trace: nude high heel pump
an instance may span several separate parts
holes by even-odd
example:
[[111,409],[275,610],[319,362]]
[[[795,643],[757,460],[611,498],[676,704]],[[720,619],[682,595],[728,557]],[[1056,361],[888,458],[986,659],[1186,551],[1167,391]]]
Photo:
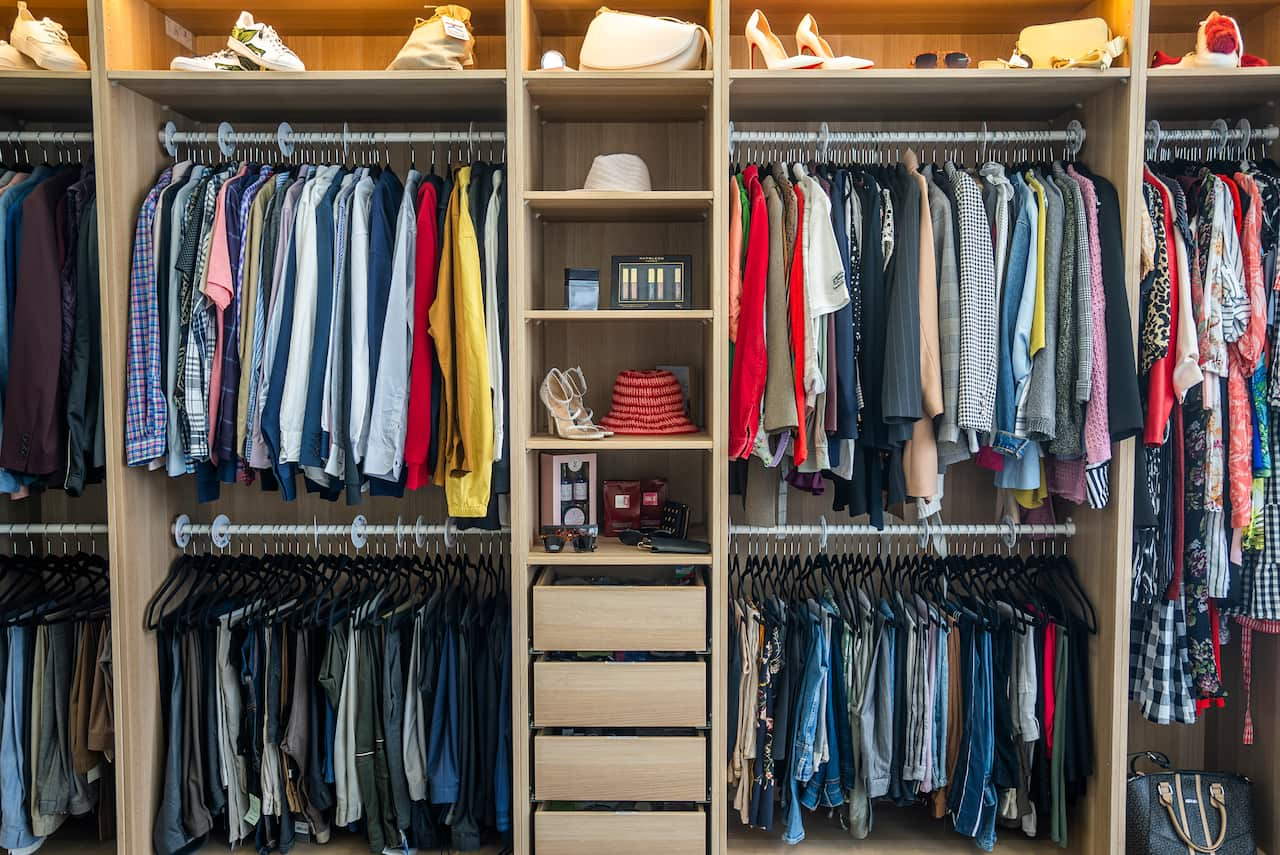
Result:
[[754,10],[746,25],[745,34],[749,44],[749,68],[754,68],[755,54],[759,50],[767,68],[771,70],[813,68],[821,65],[821,59],[802,56],[787,56],[780,39],[773,33],[766,18],[759,10]]
[[815,18],[812,14],[806,14],[796,30],[796,41],[803,56],[806,52],[821,59],[821,67],[825,70],[859,70],[873,67],[874,63],[866,59],[848,56],[836,57],[827,41],[819,33]]
[[561,372],[553,368],[546,376],[540,388],[539,396],[548,413],[548,431],[564,439],[595,440],[603,439],[605,435],[602,429],[589,423],[580,425],[581,410],[575,405],[576,395]]

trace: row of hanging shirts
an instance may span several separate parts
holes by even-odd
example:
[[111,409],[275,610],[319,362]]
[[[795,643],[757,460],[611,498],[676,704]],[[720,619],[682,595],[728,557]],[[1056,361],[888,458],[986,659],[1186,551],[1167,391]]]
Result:
[[[1151,161],[1143,171],[1142,270],[1139,354],[1145,419],[1144,446],[1136,461],[1130,692],[1143,716],[1157,723],[1192,723],[1207,712],[1233,703],[1223,686],[1224,667],[1251,671],[1252,633],[1280,633],[1280,542],[1273,519],[1280,506],[1280,485],[1273,476],[1277,449],[1274,422],[1280,401],[1280,372],[1276,371],[1280,248],[1280,167],[1271,159],[1250,159],[1248,147],[1214,150],[1206,159]],[[1249,677],[1244,680],[1245,742],[1252,742]],[[1239,655],[1223,646],[1234,637],[1241,640]]]
[[736,461],[732,491],[743,496],[743,521],[768,525],[779,521],[779,486],[821,495],[831,486],[834,509],[883,523],[884,509],[914,499],[922,517],[939,511],[950,466],[972,460],[1003,490],[1005,512],[1036,522],[1054,520],[1053,498],[1102,508],[1108,501],[1111,445],[1142,429],[1125,288],[1118,195],[1113,185],[1078,162],[986,162],[972,171],[957,163],[925,164],[909,149],[902,163],[778,162],[737,167],[730,179],[730,454]]
[[506,420],[507,334],[506,167],[484,162],[423,174],[412,163],[402,179],[389,165],[283,164],[237,161],[207,165],[186,159],[165,169],[139,209],[131,271],[125,456],[129,465],[163,469],[174,477],[195,473],[201,500],[216,498],[221,483],[258,481],[292,500],[301,472],[306,490],[332,500],[345,493],[348,503],[359,502],[362,492],[393,496],[431,484],[444,488],[450,514],[497,526],[496,496],[509,490]]

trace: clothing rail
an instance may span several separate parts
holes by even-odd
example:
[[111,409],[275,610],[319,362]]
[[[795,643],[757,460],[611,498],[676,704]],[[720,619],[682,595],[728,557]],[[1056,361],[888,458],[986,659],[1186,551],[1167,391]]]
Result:
[[1186,129],[1164,129],[1157,120],[1148,121],[1145,134],[1148,157],[1152,157],[1161,147],[1169,144],[1186,143],[1210,145],[1218,149],[1223,149],[1233,144],[1243,146],[1255,143],[1274,143],[1280,139],[1280,128],[1272,125],[1255,129],[1247,119],[1241,119],[1233,129],[1222,119],[1216,119],[1208,128]]
[[398,543],[402,537],[412,537],[418,547],[424,546],[427,536],[443,536],[447,547],[453,547],[456,537],[482,535],[496,536],[509,535],[511,529],[504,527],[497,531],[483,530],[458,530],[454,518],[448,518],[444,524],[426,524],[422,516],[418,516],[413,524],[405,524],[399,517],[395,524],[370,525],[364,515],[357,515],[350,524],[261,524],[234,524],[226,514],[219,515],[209,524],[193,524],[187,514],[181,514],[175,520],[171,529],[177,548],[187,548],[192,536],[209,536],[216,547],[224,548],[229,545],[231,537],[269,537],[292,538],[311,537],[318,548],[320,538],[348,537],[357,549],[365,547],[368,537],[395,537]]
[[730,525],[730,537],[820,537],[820,547],[824,548],[830,536],[848,535],[881,538],[918,537],[923,547],[931,537],[938,535],[971,536],[998,536],[1003,538],[1011,548],[1020,536],[1037,537],[1074,537],[1077,525],[1071,519],[1059,524],[1017,524],[1008,519],[1004,522],[991,524],[940,524],[924,523],[887,525],[881,529],[868,525],[829,525],[822,516],[818,524],[805,524],[770,526]]
[[106,535],[109,530],[107,524],[36,524],[0,524],[0,537],[41,536],[73,536]]
[[984,121],[979,131],[831,131],[827,122],[822,122],[818,131],[806,130],[783,131],[771,130],[738,130],[731,121],[729,135],[731,152],[737,143],[767,143],[818,146],[821,159],[825,159],[830,144],[876,145],[909,144],[975,144],[980,147],[1019,144],[1064,144],[1072,156],[1078,154],[1086,138],[1085,129],[1079,121],[1073,120],[1064,129],[990,130]]
[[59,145],[64,144],[89,144],[93,142],[93,133],[88,131],[0,131],[0,143],[30,143]]
[[506,132],[469,129],[465,131],[383,131],[367,132],[351,131],[345,122],[341,132],[295,132],[287,122],[281,122],[275,132],[263,131],[237,132],[229,122],[222,122],[216,132],[204,131],[178,131],[174,122],[169,122],[159,133],[159,140],[170,157],[177,158],[177,144],[216,142],[223,156],[232,157],[237,144],[264,144],[277,146],[284,157],[291,157],[297,144],[310,145],[341,145],[344,153],[352,146],[368,146],[398,144],[453,144],[468,145],[506,142]]

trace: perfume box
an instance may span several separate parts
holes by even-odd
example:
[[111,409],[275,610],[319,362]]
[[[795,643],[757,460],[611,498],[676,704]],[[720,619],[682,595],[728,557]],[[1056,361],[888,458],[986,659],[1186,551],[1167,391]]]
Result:
[[598,467],[596,454],[576,454],[542,453],[540,457],[541,493],[540,498],[541,534],[550,534],[561,528],[584,529],[594,534],[598,533]]
[[660,255],[656,256],[612,256],[612,307],[616,309],[690,309],[692,257],[687,255]]
[[592,268],[565,268],[566,306],[568,310],[598,310],[599,288],[599,270]]

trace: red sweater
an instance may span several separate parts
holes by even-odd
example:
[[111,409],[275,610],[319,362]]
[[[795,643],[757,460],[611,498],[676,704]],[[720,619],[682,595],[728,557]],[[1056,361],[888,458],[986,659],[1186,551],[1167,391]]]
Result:
[[437,193],[434,185],[424,181],[419,189],[415,257],[414,310],[410,386],[405,447],[406,487],[415,490],[432,482],[431,463],[427,457],[433,428],[431,417],[432,377],[435,356],[433,341],[429,334],[429,311],[435,299],[437,287]]

